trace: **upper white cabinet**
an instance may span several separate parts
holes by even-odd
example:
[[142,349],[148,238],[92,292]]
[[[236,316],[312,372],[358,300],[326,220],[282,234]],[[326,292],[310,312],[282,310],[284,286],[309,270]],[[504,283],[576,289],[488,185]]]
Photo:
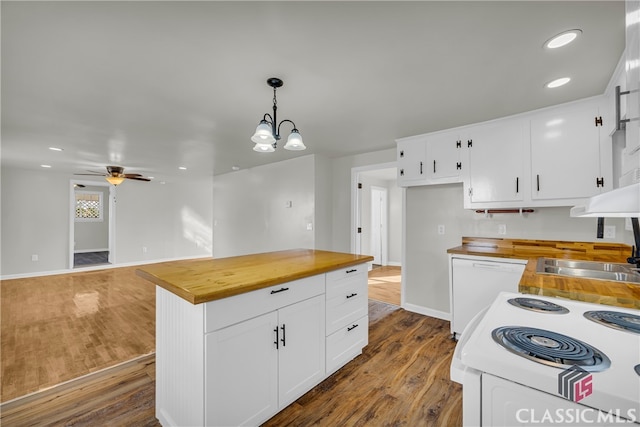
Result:
[[[608,135],[600,135],[603,128],[603,120],[597,100],[587,100],[548,109],[533,115],[530,122],[531,130],[531,201],[540,201],[547,200],[551,205],[555,199],[564,205],[567,200],[589,197],[612,189],[611,160],[611,148],[606,149],[606,144],[609,140]],[[601,137],[605,146],[601,151]],[[607,153],[609,161],[606,165]]]
[[458,131],[452,132],[445,132],[430,134],[426,139],[426,144],[427,176],[430,183],[435,184],[458,182],[461,180],[462,166],[461,155],[463,142]]
[[493,203],[499,203],[502,207],[507,203],[511,203],[515,206],[521,206],[529,183],[528,170],[525,166],[525,153],[527,148],[528,134],[528,122],[523,119],[506,119],[476,126],[468,129],[467,153],[468,157],[468,178],[465,182],[465,208],[486,207]]
[[[625,146],[623,162],[623,174],[631,172],[637,168],[640,163],[640,0],[626,0],[626,47],[625,51],[626,57],[626,87],[621,88],[629,92],[627,95],[623,96],[621,101],[626,105],[626,118],[631,120],[626,125]],[[632,183],[632,179],[627,183]]]
[[426,164],[426,140],[422,137],[411,137],[397,141],[397,168],[398,174],[397,179],[398,185],[402,187],[418,185],[423,185],[427,183]]
[[462,142],[458,132],[438,132],[433,134],[397,139],[398,185],[402,187],[460,182],[462,178],[463,167],[461,157],[462,148],[466,142]]

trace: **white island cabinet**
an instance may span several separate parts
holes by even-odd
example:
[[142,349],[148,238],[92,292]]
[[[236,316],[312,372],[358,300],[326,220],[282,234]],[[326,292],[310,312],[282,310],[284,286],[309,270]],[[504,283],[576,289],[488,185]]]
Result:
[[[296,250],[250,256],[229,258],[231,267],[224,267],[225,260],[207,260],[200,263],[188,262],[145,267],[139,274],[157,284],[156,301],[156,416],[163,426],[221,426],[260,425],[361,353],[368,340],[367,262],[373,257],[320,251]],[[198,277],[184,280],[184,286],[174,286],[187,273]]]

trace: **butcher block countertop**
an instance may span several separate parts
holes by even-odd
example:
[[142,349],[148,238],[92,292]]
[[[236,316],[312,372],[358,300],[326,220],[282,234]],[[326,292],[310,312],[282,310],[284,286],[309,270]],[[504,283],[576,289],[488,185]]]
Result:
[[448,253],[455,254],[506,258],[527,259],[528,263],[519,284],[519,291],[523,293],[572,299],[587,302],[640,309],[640,286],[632,283],[569,277],[537,273],[536,268],[537,260],[541,257],[626,263],[626,259],[631,253],[631,247],[620,243],[551,241],[546,240],[502,239],[463,237],[461,246],[449,249]]
[[228,297],[335,270],[346,267],[372,261],[373,256],[305,249],[295,249],[282,251],[215,259],[211,258],[169,262],[147,265],[135,271],[138,275],[188,301],[193,304],[197,304]]

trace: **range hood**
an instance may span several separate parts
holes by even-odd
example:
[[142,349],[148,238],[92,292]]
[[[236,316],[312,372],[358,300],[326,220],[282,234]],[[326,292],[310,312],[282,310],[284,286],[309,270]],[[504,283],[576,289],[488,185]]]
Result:
[[588,198],[585,204],[576,206],[570,209],[570,217],[640,217],[640,182],[636,183]]

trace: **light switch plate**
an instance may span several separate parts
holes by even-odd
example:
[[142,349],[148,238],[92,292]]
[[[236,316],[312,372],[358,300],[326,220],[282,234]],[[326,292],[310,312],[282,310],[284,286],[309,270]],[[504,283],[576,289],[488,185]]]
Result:
[[615,238],[616,232],[616,226],[610,225],[609,226],[605,225],[604,228],[604,238]]

